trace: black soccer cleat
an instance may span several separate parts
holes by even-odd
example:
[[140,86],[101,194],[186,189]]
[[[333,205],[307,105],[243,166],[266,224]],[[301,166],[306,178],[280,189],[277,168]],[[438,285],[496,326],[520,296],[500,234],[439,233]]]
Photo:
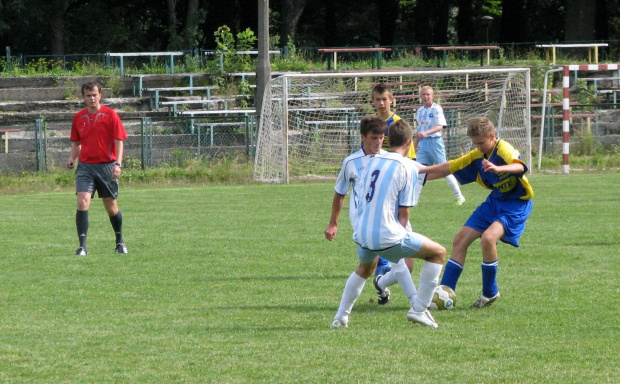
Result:
[[115,252],[121,254],[128,254],[128,250],[124,243],[117,243],[116,245]]
[[75,254],[78,256],[85,256],[89,254],[88,250],[84,247],[79,247],[76,252]]
[[381,305],[386,305],[390,304],[391,300],[390,301],[391,293],[388,287],[384,288],[382,291],[378,284],[379,279],[384,276],[382,275],[377,275],[373,280],[374,285],[378,296],[378,304]]

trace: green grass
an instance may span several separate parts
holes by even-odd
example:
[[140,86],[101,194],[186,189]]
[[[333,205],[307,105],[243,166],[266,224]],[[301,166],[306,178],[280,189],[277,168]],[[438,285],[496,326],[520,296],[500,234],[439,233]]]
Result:
[[[112,229],[99,200],[90,207],[89,257],[75,257],[75,196],[71,190],[0,195],[2,256],[0,260],[0,382],[7,383],[318,383],[355,382],[424,383],[618,383],[620,289],[618,284],[620,237],[620,174],[534,175],[530,177],[535,190],[534,209],[520,249],[499,245],[501,299],[491,307],[479,310],[468,308],[480,292],[480,245],[474,242],[457,291],[457,310],[434,312],[441,327],[435,330],[406,321],[407,302],[399,288],[394,286],[392,306],[378,307],[370,280],[352,312],[349,329],[329,330],[344,284],[357,262],[346,211],[341,215],[340,231],[334,242],[326,242],[322,234],[329,218],[334,184],[148,187],[122,186],[120,201],[130,255],[115,255]],[[411,218],[415,228],[451,249],[451,240],[473,208],[487,196],[485,190],[473,184],[462,187],[467,200],[465,207],[453,206],[450,190],[442,180],[429,182]],[[421,264],[417,261],[414,276],[416,282]]]

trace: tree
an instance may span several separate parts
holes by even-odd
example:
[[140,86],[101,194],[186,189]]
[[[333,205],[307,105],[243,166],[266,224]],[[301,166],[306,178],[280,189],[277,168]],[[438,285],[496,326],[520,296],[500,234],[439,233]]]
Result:
[[280,37],[282,46],[286,46],[289,42],[289,39],[295,41],[295,37],[297,26],[306,5],[306,0],[281,0],[281,12]]
[[593,40],[595,37],[595,24],[596,8],[598,2],[590,0],[566,0],[566,14],[564,36],[565,41],[584,41]]

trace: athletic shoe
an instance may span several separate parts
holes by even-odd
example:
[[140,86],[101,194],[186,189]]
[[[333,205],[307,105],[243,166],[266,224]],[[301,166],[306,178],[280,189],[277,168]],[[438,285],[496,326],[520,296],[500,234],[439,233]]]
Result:
[[496,300],[500,297],[500,293],[498,292],[497,294],[489,298],[485,297],[484,295],[480,295],[478,299],[471,307],[474,308],[482,308],[488,306],[489,306]]
[[76,255],[79,256],[85,256],[89,254],[88,250],[84,247],[79,247],[76,252]]
[[127,254],[128,252],[128,250],[124,243],[117,243],[116,247],[115,252],[121,254]]
[[331,329],[338,328],[347,328],[349,324],[338,319],[335,319],[330,326]]
[[378,297],[378,304],[381,305],[386,305],[390,304],[391,293],[389,289],[387,287],[383,290],[379,287],[378,282],[381,277],[383,277],[383,275],[377,275],[373,280],[374,286],[376,290]]
[[375,277],[380,275],[384,275],[392,269],[389,263],[388,264],[381,266],[377,266],[375,270]]
[[427,309],[421,312],[417,312],[412,307],[408,312],[406,316],[409,321],[416,322],[429,327],[438,328],[438,325],[435,320],[431,314]]
[[458,206],[462,206],[465,202],[466,201],[464,197],[463,197],[456,199],[456,205]]

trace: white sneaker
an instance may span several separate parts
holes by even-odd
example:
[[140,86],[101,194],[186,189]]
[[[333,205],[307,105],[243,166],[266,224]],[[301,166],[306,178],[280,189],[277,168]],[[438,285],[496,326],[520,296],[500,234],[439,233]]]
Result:
[[419,323],[429,327],[438,328],[438,325],[433,317],[429,311],[425,310],[421,312],[418,312],[411,308],[406,315],[408,320],[410,321]]
[[500,293],[498,292],[497,294],[489,298],[488,298],[481,294],[478,299],[472,306],[472,308],[482,308],[488,306],[489,306],[496,300],[500,297]]
[[335,319],[330,326],[330,328],[346,328],[348,327],[348,323],[338,319]]

